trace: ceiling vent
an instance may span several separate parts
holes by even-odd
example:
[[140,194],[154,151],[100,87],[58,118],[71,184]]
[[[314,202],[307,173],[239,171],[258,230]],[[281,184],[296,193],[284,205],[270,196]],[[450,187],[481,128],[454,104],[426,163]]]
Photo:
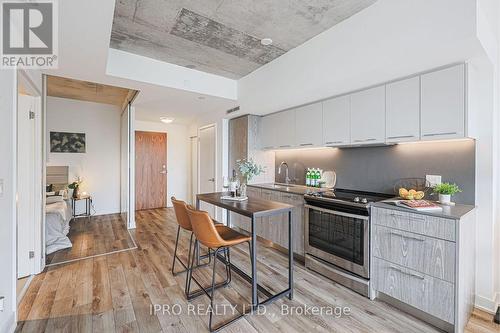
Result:
[[240,106],[239,106],[232,108],[226,111],[227,114],[230,114],[236,112],[240,110]]

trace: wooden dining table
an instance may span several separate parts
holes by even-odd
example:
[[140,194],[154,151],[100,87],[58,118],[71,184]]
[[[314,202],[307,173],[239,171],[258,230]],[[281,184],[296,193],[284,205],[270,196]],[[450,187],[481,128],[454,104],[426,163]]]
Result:
[[[233,212],[251,219],[251,235],[252,259],[251,276],[246,273],[240,268],[231,263],[232,270],[249,282],[252,286],[252,309],[255,310],[260,305],[264,305],[286,296],[291,300],[293,297],[293,259],[292,210],[293,206],[288,204],[267,200],[250,196],[246,201],[235,201],[221,198],[229,193],[216,192],[214,193],[197,194],[196,199],[196,208],[200,210],[200,202],[204,202],[224,209],[228,211],[226,223],[228,227],[231,227],[230,216],[229,212]],[[256,222],[257,218],[273,216],[280,214],[288,214],[288,288],[280,292],[274,294],[259,284],[257,276],[257,245]],[[258,290],[268,297],[262,302],[258,301]],[[218,258],[225,262],[225,258],[221,256]]]

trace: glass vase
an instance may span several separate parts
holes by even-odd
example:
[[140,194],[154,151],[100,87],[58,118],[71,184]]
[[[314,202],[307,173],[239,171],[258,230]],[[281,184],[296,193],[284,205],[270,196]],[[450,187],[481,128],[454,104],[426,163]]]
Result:
[[247,195],[247,185],[246,183],[242,183],[240,187],[240,197],[246,197]]

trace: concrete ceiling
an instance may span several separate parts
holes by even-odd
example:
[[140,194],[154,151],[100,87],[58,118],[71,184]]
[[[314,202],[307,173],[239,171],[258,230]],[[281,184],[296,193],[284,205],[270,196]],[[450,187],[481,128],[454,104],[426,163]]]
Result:
[[[65,0],[59,2],[59,68],[41,71],[45,74],[86,81],[138,90],[140,95],[134,101],[137,119],[154,121],[159,122],[159,116],[175,117],[175,123],[188,124],[200,117],[229,109],[237,105],[237,101],[230,99],[218,97],[200,92],[194,92],[183,89],[177,89],[152,83],[147,81],[135,80],[107,74],[109,55],[109,44],[115,4],[113,0]],[[177,81],[183,82],[182,78],[177,77]],[[128,66],[137,68],[135,63]]]
[[[315,36],[373,4],[378,0],[317,0],[311,1],[289,0],[126,0],[116,0],[110,43],[110,47],[186,67],[234,79],[243,77]],[[259,42],[263,38],[272,38],[273,44],[265,47]]]

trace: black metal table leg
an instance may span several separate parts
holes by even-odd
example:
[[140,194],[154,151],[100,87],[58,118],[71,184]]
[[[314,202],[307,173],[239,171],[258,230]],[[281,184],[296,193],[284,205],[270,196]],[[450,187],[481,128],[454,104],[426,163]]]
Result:
[[292,217],[292,213],[290,210],[288,213],[288,218],[289,240],[289,244],[288,242],[289,248],[288,258],[289,264],[289,287],[290,291],[289,292],[288,297],[291,301],[293,298],[293,246]]
[[252,260],[252,306],[253,310],[256,310],[258,305],[257,291],[257,263],[256,254],[257,250],[256,245],[256,233],[255,218],[251,217],[251,230],[252,236],[251,240],[252,254],[251,252]]

